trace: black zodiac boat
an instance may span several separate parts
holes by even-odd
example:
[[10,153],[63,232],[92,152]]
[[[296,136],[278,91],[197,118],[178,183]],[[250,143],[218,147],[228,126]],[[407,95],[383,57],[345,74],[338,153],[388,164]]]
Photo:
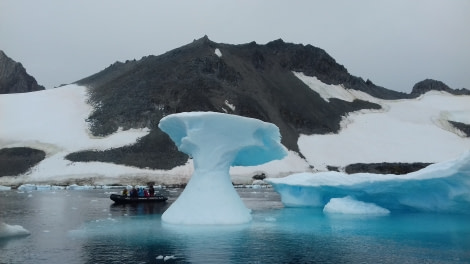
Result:
[[110,199],[114,201],[116,203],[122,204],[127,203],[152,203],[165,202],[169,199],[167,197],[160,195],[153,196],[147,197],[134,197],[124,196],[116,194],[110,194]]

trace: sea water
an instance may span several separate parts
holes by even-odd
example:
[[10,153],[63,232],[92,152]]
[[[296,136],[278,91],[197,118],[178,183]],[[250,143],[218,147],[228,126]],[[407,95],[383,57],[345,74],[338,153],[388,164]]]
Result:
[[192,226],[170,225],[161,222],[161,215],[178,196],[182,190],[166,190],[164,194],[170,196],[167,204],[114,205],[109,196],[114,190],[99,189],[95,190],[59,190],[25,191],[9,190],[0,192],[0,221],[10,225],[20,225],[29,231],[31,235],[0,240],[0,263],[470,263],[470,215],[455,214],[397,213],[379,216],[328,214],[323,212],[321,208],[285,208],[280,201],[280,197],[271,189],[236,189],[247,207],[252,210],[253,220],[250,224],[222,226]]

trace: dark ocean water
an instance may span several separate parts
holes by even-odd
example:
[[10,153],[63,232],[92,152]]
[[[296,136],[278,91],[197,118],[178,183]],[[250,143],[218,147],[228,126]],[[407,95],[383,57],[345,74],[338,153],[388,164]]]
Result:
[[470,263],[470,215],[407,213],[376,217],[324,214],[320,208],[283,208],[278,195],[271,189],[237,189],[245,204],[252,210],[253,221],[247,225],[225,226],[174,226],[161,223],[161,215],[169,204],[179,195],[180,189],[165,192],[171,198],[166,205],[114,205],[108,196],[113,190],[99,189],[95,190],[17,191],[0,191],[0,221],[12,225],[21,225],[32,233],[28,236],[0,240],[0,263]]

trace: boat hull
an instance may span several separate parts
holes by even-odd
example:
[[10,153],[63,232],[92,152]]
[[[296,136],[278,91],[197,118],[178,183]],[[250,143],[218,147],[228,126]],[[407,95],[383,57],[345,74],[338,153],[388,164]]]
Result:
[[134,197],[124,196],[116,194],[111,194],[110,199],[114,201],[116,203],[122,204],[133,203],[158,203],[165,202],[169,199],[167,197],[160,195],[158,195],[150,197]]

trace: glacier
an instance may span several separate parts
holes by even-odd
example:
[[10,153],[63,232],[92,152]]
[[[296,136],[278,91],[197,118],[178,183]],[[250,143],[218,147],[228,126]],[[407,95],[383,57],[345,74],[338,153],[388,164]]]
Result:
[[456,159],[433,164],[421,170],[403,175],[362,173],[353,174],[349,175],[341,172],[299,173],[282,178],[272,178],[264,179],[281,195],[281,199],[284,205],[290,207],[323,207],[325,212],[343,213],[348,214],[361,212],[351,210],[350,206],[362,207],[365,214],[369,211],[385,215],[389,209],[390,213],[404,211],[425,212],[461,213],[470,214],[470,152],[469,150]]
[[184,112],[166,116],[159,122],[159,128],[170,136],[180,151],[186,153],[193,159],[194,171],[185,189],[177,199],[162,215],[163,222],[171,224],[205,225],[236,224],[242,224],[252,221],[251,212],[244,204],[233,187],[229,172],[231,166],[253,166],[263,164],[270,161],[284,158],[287,154],[287,150],[280,142],[281,137],[278,126],[252,118],[213,112]]

